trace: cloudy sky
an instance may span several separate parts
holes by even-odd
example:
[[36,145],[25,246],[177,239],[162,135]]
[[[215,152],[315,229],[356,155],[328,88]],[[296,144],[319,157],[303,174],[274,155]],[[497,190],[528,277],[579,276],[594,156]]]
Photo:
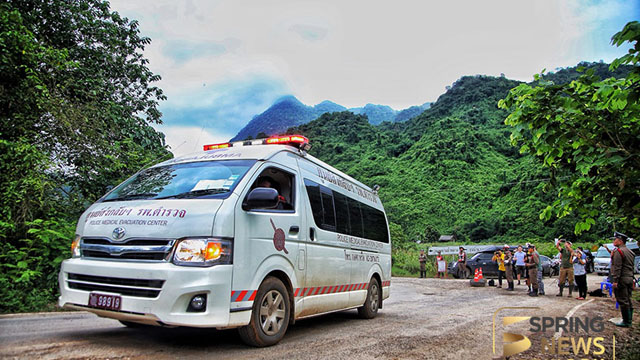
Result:
[[574,65],[581,61],[610,61],[626,52],[627,48],[615,48],[610,45],[610,37],[629,21],[637,20],[640,13],[640,0],[628,1],[460,0],[401,1],[347,0],[296,1],[290,0],[185,0],[112,0],[112,9],[129,18],[138,20],[142,34],[151,38],[153,43],[144,50],[152,71],[163,77],[159,85],[169,98],[160,105],[165,123],[157,128],[164,133],[175,155],[199,150],[204,143],[223,142],[235,135],[253,116],[265,110],[280,96],[292,94],[305,104],[313,105],[327,99],[348,107],[362,106],[368,103],[384,104],[399,109],[435,100],[445,91],[445,87],[464,75],[483,74],[499,76],[502,72],[511,79],[531,80],[534,73]]

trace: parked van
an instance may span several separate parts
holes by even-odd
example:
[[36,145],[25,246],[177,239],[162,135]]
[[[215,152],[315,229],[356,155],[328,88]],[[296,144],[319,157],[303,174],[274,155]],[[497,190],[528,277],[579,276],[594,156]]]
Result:
[[72,258],[63,262],[59,276],[60,292],[59,305],[66,308],[90,311],[100,316],[116,319],[129,326],[140,324],[171,326],[238,328],[242,339],[253,347],[276,344],[295,320],[330,312],[355,308],[362,318],[374,318],[390,292],[391,268],[391,245],[386,214],[376,191],[308,154],[309,142],[304,136],[291,135],[236,143],[206,145],[204,152],[172,159],[139,172],[115,188],[86,210],[79,220],[72,248]]
[[[595,266],[595,271],[600,275],[605,275],[609,274],[610,268],[611,253],[604,248],[602,245],[597,251],[596,256],[594,260]],[[637,242],[633,241],[627,241],[626,246],[635,254],[634,265],[634,273],[640,273],[640,249]],[[606,245],[610,250],[614,250],[615,246],[611,243]]]

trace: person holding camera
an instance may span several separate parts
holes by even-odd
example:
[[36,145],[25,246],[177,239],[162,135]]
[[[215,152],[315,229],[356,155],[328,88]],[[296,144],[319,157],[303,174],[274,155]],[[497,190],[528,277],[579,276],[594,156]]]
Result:
[[502,280],[505,275],[505,255],[499,250],[495,251],[492,260],[498,264],[498,288],[502,288]]
[[586,256],[583,251],[582,247],[578,247],[573,256],[573,265],[575,281],[578,287],[579,296],[575,299],[584,300],[587,295],[587,285],[586,260]]
[[571,261],[573,254],[573,250],[571,247],[571,242],[563,239],[561,239],[556,243],[556,247],[560,253],[561,261],[561,265],[558,283],[559,289],[559,293],[555,296],[562,296],[564,285],[566,280],[568,279],[569,287],[569,297],[573,296],[572,295],[574,279],[574,270]]

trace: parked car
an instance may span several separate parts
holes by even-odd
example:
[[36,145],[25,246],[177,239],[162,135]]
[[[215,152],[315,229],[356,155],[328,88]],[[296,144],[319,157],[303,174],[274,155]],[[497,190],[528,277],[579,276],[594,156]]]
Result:
[[[473,277],[476,269],[481,267],[483,272],[483,277],[498,278],[498,263],[492,260],[495,251],[502,250],[502,248],[497,246],[475,254],[467,260],[467,266],[469,270],[467,274],[468,279]],[[542,262],[543,270],[543,276],[550,276],[552,271],[551,266],[551,259],[540,254],[540,258]],[[459,270],[457,261],[452,261],[448,267],[448,273],[452,275],[456,278],[460,278]],[[512,246],[511,251],[514,252],[517,248]]]
[[[594,261],[594,266],[595,272],[600,275],[608,275],[610,270],[610,263],[611,255],[602,245],[596,254]],[[626,245],[636,256],[634,262],[634,273],[640,273],[640,249],[637,242],[630,242],[628,241]],[[613,250],[614,248],[613,244],[606,244],[610,250]]]
[[561,262],[560,258],[560,254],[558,253],[552,258],[551,259],[551,276],[555,276],[559,275],[560,266]]
[[[476,269],[482,267],[484,277],[498,277],[498,264],[491,260],[494,254],[494,252],[501,249],[500,247],[495,247],[475,254],[467,260],[467,268],[468,266],[467,278],[472,278]],[[452,275],[456,278],[461,278],[460,270],[457,261],[452,261],[448,267],[448,273]]]
[[543,276],[552,276],[553,269],[552,268],[552,259],[544,255],[540,255],[540,260],[542,263],[543,272]]

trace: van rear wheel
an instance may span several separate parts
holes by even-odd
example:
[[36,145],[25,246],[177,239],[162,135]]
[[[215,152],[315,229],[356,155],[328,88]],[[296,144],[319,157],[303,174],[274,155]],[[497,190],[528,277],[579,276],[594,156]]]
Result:
[[366,319],[370,319],[374,318],[377,314],[379,308],[380,294],[380,286],[376,278],[372,278],[369,284],[367,292],[367,296],[365,302],[362,306],[358,308],[358,313],[360,317]]
[[246,326],[240,328],[239,333],[240,337],[246,344],[257,347],[263,347],[273,345],[279,342],[283,337],[288,327],[290,315],[290,301],[288,292],[282,281],[274,277],[269,277],[263,281],[259,288],[253,305],[250,323]]

